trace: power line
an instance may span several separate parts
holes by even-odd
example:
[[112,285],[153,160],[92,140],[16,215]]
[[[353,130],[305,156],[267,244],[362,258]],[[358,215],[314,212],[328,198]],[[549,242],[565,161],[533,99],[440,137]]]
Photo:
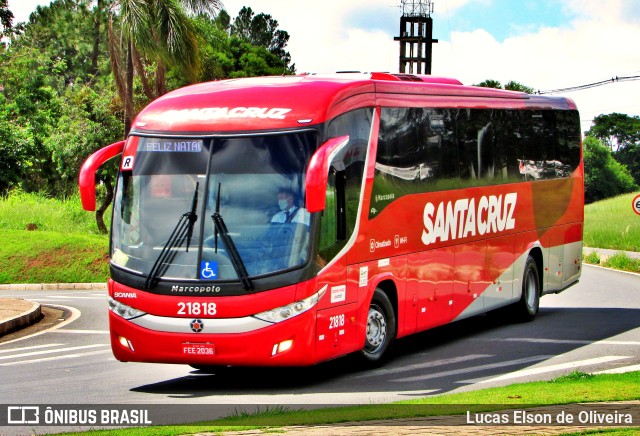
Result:
[[538,94],[552,94],[559,93],[582,90],[587,89],[619,82],[631,81],[640,80],[640,75],[636,75],[634,76],[617,76],[610,79],[571,87],[561,88],[535,92]]

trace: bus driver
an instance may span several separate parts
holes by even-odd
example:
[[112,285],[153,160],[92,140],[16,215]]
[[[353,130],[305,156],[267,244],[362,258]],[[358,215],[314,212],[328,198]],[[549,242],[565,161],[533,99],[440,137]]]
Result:
[[294,194],[292,190],[282,188],[278,192],[278,205],[281,210],[273,216],[271,220],[272,223],[300,223],[309,226],[310,220],[310,215],[308,211],[301,207],[296,206],[294,203]]

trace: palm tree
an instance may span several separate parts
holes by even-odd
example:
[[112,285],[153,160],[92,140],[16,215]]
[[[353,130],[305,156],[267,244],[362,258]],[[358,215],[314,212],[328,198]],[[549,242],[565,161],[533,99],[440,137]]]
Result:
[[[134,113],[133,84],[134,74],[139,75],[146,97],[150,100],[166,92],[165,81],[166,65],[179,67],[189,81],[196,81],[200,67],[200,60],[198,56],[196,33],[188,16],[203,13],[214,15],[222,6],[219,0],[106,0],[108,17],[108,34],[111,68],[115,78],[116,86],[124,107],[125,136],[130,129]],[[154,86],[150,85],[146,67],[154,63],[156,68]]]
[[[124,108],[124,136],[128,135],[135,112],[133,93],[134,73],[139,75],[147,99],[150,100],[166,92],[165,75],[167,65],[180,67],[187,78],[193,81],[197,78],[200,65],[198,55],[196,34],[188,16],[203,13],[213,15],[223,7],[219,0],[97,0],[94,33],[94,51],[92,57],[93,71],[97,73],[97,63],[100,39],[100,24],[105,12],[107,16],[107,31],[111,69],[115,79],[117,91]],[[107,194],[102,204],[96,211],[96,219],[98,223],[103,222],[103,216],[113,197],[113,189],[110,176],[104,176],[103,181],[107,189]],[[155,79],[155,86],[151,88],[146,72],[147,66],[156,66]]]

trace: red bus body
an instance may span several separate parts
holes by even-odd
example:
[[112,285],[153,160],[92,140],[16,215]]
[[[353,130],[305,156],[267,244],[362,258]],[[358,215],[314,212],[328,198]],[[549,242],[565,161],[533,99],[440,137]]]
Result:
[[[349,73],[329,76],[302,76],[229,80],[186,87],[159,98],[140,113],[125,144],[118,144],[85,164],[80,176],[83,202],[90,211],[95,204],[92,182],[97,166],[122,149],[120,178],[135,170],[138,163],[192,157],[175,151],[182,144],[171,138],[196,138],[186,144],[198,153],[207,147],[216,151],[207,168],[224,160],[224,141],[311,130],[317,139],[303,172],[304,179],[290,178],[305,191],[301,203],[311,216],[310,254],[298,265],[262,275],[249,273],[243,290],[239,280],[205,280],[210,264],[223,269],[223,260],[204,263],[205,251],[219,250],[219,228],[210,223],[209,215],[216,207],[224,211],[225,187],[251,179],[260,186],[259,169],[250,177],[210,182],[211,170],[200,176],[194,196],[202,210],[190,231],[202,234],[196,277],[175,280],[169,272],[142,283],[150,271],[130,265],[143,244],[129,245],[132,229],[114,236],[109,294],[111,300],[110,329],[113,352],[118,360],[186,364],[197,366],[234,365],[288,366],[309,365],[369,348],[368,359],[377,360],[391,340],[511,304],[521,312],[529,298],[531,319],[535,314],[540,295],[559,292],[578,281],[581,269],[583,218],[583,169],[577,108],[570,100],[464,86],[455,80],[418,76]],[[123,204],[113,219],[133,228],[124,192],[115,201]],[[362,184],[351,187],[351,168],[362,168]],[[534,123],[514,133],[513,123],[522,118]],[[349,116],[360,120],[369,130],[349,128]],[[147,164],[140,178],[154,178],[151,162]],[[240,244],[245,243],[240,230],[228,233]],[[162,142],[152,138],[169,138],[163,143],[173,151],[161,155]],[[203,241],[215,239],[216,248],[205,250]],[[546,153],[547,140],[556,143],[556,152]],[[392,306],[391,314],[379,300],[379,293]],[[523,154],[533,149],[543,158],[529,158]],[[509,151],[511,141],[521,141],[518,151]],[[278,308],[279,312],[257,318],[253,316]],[[120,191],[140,189],[121,183]],[[522,295],[530,285],[537,295]],[[165,246],[167,253],[186,250]],[[403,155],[404,146],[411,148],[412,156]],[[357,134],[366,139],[354,146]],[[271,322],[268,316],[285,318]]]

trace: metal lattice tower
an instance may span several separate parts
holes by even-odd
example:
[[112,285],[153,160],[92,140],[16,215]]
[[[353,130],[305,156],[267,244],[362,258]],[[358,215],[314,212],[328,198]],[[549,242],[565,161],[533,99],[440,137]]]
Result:
[[433,30],[433,22],[431,15],[433,12],[433,4],[431,0],[401,0],[402,6],[402,16],[400,22],[400,36],[393,38],[400,43],[399,72],[403,74],[431,74],[432,58],[432,44],[439,41],[432,38]]

